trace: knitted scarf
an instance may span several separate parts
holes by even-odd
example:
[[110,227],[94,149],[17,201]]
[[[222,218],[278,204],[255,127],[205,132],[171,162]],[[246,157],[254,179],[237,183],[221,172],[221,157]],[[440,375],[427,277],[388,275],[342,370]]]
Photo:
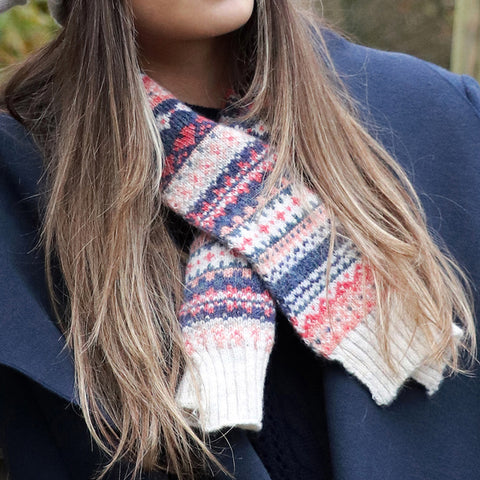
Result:
[[[443,377],[444,364],[427,364],[425,360],[429,351],[424,337],[417,332],[411,341],[414,325],[404,318],[392,318],[389,341],[395,372],[390,369],[380,353],[376,332],[376,294],[371,270],[351,241],[344,236],[336,235],[328,283],[326,275],[331,229],[331,221],[321,201],[307,186],[295,190],[289,178],[282,178],[272,195],[267,199],[261,194],[265,179],[274,166],[275,154],[269,147],[267,130],[261,122],[234,123],[239,112],[226,108],[223,117],[216,123],[196,113],[144,74],[143,79],[165,151],[165,162],[162,178],[162,197],[165,204],[199,231],[193,242],[185,275],[185,294],[179,317],[188,353],[195,367],[195,373],[185,373],[176,395],[179,404],[194,413],[204,412],[202,426],[207,432],[234,425],[256,430],[262,427],[263,389],[268,361],[274,340],[275,314],[280,309],[306,344],[319,355],[339,362],[368,388],[377,405],[386,405],[392,402],[402,385],[410,378],[424,385],[431,396],[437,389]],[[193,389],[194,379],[200,386],[199,401]]]

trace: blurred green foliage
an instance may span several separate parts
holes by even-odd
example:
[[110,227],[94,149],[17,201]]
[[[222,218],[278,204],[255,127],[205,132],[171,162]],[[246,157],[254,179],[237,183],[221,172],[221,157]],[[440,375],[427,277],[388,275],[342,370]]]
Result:
[[31,2],[26,6],[16,7],[0,15],[0,68],[17,62],[52,38],[57,31],[58,27],[48,13],[47,0],[36,0]]

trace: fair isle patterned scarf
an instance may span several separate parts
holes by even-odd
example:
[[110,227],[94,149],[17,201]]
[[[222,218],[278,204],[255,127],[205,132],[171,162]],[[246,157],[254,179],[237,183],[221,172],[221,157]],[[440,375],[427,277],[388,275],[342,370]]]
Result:
[[[444,365],[427,365],[424,361],[429,352],[424,339],[418,333],[409,345],[414,326],[402,318],[393,319],[390,335],[391,358],[398,371],[392,372],[381,355],[376,337],[376,294],[371,272],[352,242],[343,236],[336,238],[332,259],[327,304],[326,273],[330,234],[330,221],[320,200],[308,187],[293,191],[291,182],[285,177],[268,201],[260,195],[265,177],[272,169],[276,157],[269,149],[267,132],[261,124],[231,124],[237,114],[225,108],[225,116],[216,123],[197,114],[144,74],[143,79],[165,151],[165,164],[162,179],[163,202],[200,231],[192,244],[185,276],[185,296],[179,317],[188,352],[195,367],[195,379],[200,385],[200,400],[194,395],[192,373],[186,373],[178,389],[177,400],[181,406],[193,412],[204,411],[202,427],[209,432],[232,425],[259,431],[262,425],[263,389],[269,355],[273,345],[276,306],[284,313],[304,342],[319,355],[339,362],[368,388],[377,404],[386,405],[392,402],[401,387],[410,377],[424,385],[430,395],[437,390],[443,377]],[[229,119],[229,127],[221,123]]]

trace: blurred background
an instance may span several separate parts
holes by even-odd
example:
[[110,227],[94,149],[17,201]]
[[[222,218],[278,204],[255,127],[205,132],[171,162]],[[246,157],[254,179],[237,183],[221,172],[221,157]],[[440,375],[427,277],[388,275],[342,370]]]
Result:
[[[480,0],[310,0],[324,17],[333,25],[344,32],[353,40],[372,47],[409,53],[460,73],[467,73],[480,79]],[[17,7],[0,16],[0,68],[20,60],[31,51],[50,39],[57,32],[57,27],[48,14],[46,0],[34,0],[27,6]]]
[[315,2],[319,11],[329,22],[338,27],[355,41],[365,45],[386,50],[408,53],[432,62],[459,73],[467,73],[480,80],[480,0],[324,0]]
[[[480,79],[480,0],[312,0],[320,13],[330,24],[346,33],[353,40],[362,44],[381,49],[405,52],[435,63],[459,73],[466,73]],[[0,80],[2,75],[2,68],[19,61],[32,51],[52,38],[59,29],[48,13],[46,0],[34,0],[27,6],[17,7],[0,16]],[[7,478],[2,466],[0,451],[0,480]]]

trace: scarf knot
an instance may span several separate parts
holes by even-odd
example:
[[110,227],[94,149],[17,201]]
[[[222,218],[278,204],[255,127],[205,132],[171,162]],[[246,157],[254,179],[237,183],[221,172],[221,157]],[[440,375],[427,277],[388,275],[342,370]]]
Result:
[[[165,152],[165,164],[162,176],[162,201],[171,209],[197,228],[199,233],[191,246],[185,277],[184,300],[179,315],[187,352],[191,357],[196,372],[187,371],[176,394],[179,404],[194,413],[202,412],[201,425],[207,432],[234,425],[255,430],[262,429],[263,389],[269,356],[274,342],[275,315],[278,308],[286,316],[306,345],[319,355],[339,362],[368,388],[377,404],[386,406],[393,401],[402,385],[410,378],[422,383],[432,395],[442,382],[445,364],[427,364],[428,344],[412,322],[392,313],[389,335],[391,361],[397,368],[393,372],[383,357],[377,340],[376,295],[373,273],[351,240],[342,235],[336,236],[327,279],[332,222],[320,198],[306,186],[294,186],[288,178],[282,178],[271,195],[265,199],[262,189],[266,178],[274,168],[276,156],[268,144],[268,131],[260,121],[235,122],[240,113],[229,107],[218,123],[202,117],[148,77],[142,76]],[[199,384],[200,396],[196,396],[194,384]],[[460,337],[461,330],[452,323],[452,327]]]

